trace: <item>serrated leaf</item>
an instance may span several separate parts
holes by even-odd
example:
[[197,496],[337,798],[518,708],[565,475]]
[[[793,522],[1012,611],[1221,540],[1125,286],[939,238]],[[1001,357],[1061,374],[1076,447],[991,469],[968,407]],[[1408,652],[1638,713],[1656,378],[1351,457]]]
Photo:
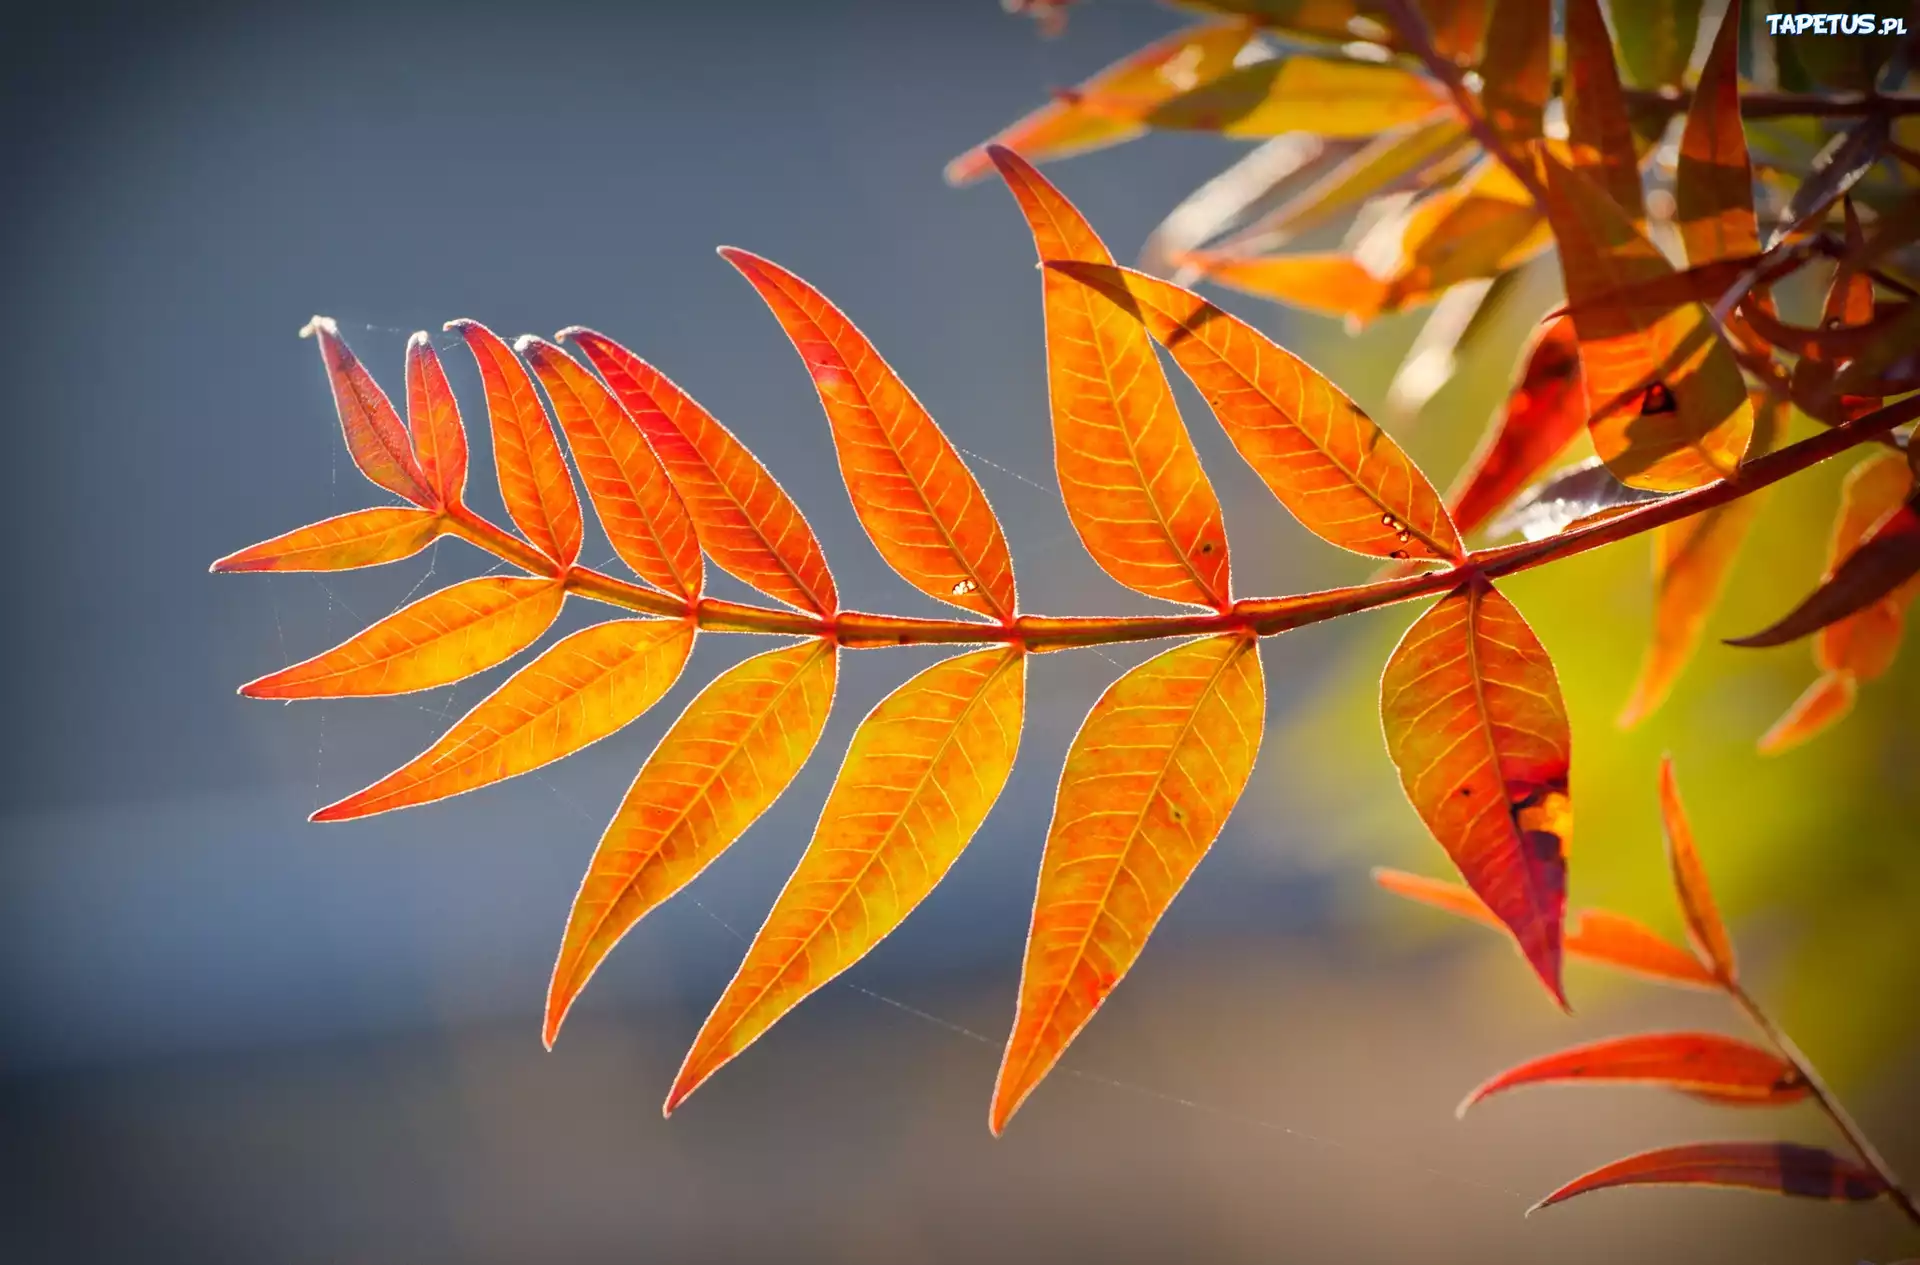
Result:
[[1791,1143],[1722,1142],[1689,1144],[1648,1151],[1597,1169],[1559,1188],[1535,1206],[1536,1210],[1597,1189],[1631,1185],[1701,1185],[1742,1188],[1785,1195],[1839,1201],[1862,1201],[1875,1198],[1884,1191],[1884,1185],[1872,1171],[1825,1150]]
[[1368,136],[1424,118],[1447,103],[1446,94],[1435,81],[1418,72],[1395,65],[1352,61],[1333,61],[1301,54],[1266,60],[1234,69],[1157,105],[1145,115],[1145,123],[1154,128],[1208,131],[1239,137],[1266,137],[1306,129],[1325,137]]
[[952,185],[968,184],[993,170],[986,145],[996,143],[1018,151],[1035,163],[1101,148],[1131,139],[1147,130],[1142,119],[1155,105],[1229,70],[1253,31],[1243,22],[1210,22],[1182,29],[1139,50],[1104,69],[947,164],[944,178]]
[[860,521],[884,559],[915,587],[935,598],[1005,623],[1014,619],[1017,598],[1011,557],[999,522],[978,483],[930,415],[860,331],[819,292],[783,267],[729,246],[719,252],[750,281],[793,342],[813,380],[829,420],[843,478]]
[[1240,454],[1303,525],[1332,544],[1373,557],[1462,558],[1460,539],[1436,492],[1404,452],[1326,378],[1257,331],[1192,292],[1128,269],[1066,262],[1049,265],[1089,286],[1142,322],[1200,389]]
[[408,420],[413,451],[424,481],[443,506],[461,504],[468,472],[468,445],[458,405],[439,358],[426,332],[413,333],[407,347],[406,373]]
[[1597,452],[1623,483],[1656,491],[1684,490],[1726,477],[1736,470],[1752,436],[1753,414],[1738,364],[1713,330],[1708,313],[1696,303],[1657,311],[1617,302],[1602,306],[1594,302],[1606,293],[1672,274],[1672,267],[1601,190],[1545,155],[1548,207],[1558,242],[1570,308],[1579,340],[1588,401],[1589,429]]
[[414,555],[436,539],[444,529],[444,519],[437,511],[413,508],[382,507],[351,512],[318,522],[235,552],[215,561],[210,568],[215,573],[264,571],[305,572],[334,571],[389,563]]
[[1265,723],[1264,685],[1256,642],[1234,634],[1189,641],[1132,669],[1101,696],[1072,742],[1063,770],[1042,863],[1014,1025],[995,1085],[989,1124],[996,1135],[1135,962],[1150,932],[1224,826],[1251,773]]
[[[1717,981],[1687,950],[1669,942],[1639,922],[1606,910],[1581,910],[1569,916],[1563,940],[1565,956],[1636,973],[1665,983],[1696,987],[1717,987]],[[1373,870],[1374,882],[1389,892],[1497,929],[1512,939],[1512,933],[1479,896],[1465,886],[1385,868]]]
[[1743,1041],[1711,1033],[1681,1032],[1642,1034],[1592,1042],[1534,1059],[1503,1071],[1474,1089],[1460,1104],[1457,1115],[1494,1094],[1522,1086],[1555,1083],[1631,1083],[1655,1085],[1723,1100],[1780,1106],[1807,1097],[1809,1085],[1794,1066],[1774,1053]]
[[[1043,268],[1048,379],[1056,474],[1069,518],[1088,553],[1114,580],[1145,595],[1222,609],[1231,604],[1229,549],[1219,503],[1178,410],[1150,338],[1140,323],[1069,276]],[[1041,261],[1074,260],[1110,266],[1114,261],[1089,224],[1063,195],[1014,152],[993,146],[989,151],[1028,222]]]
[[1581,376],[1577,340],[1571,319],[1562,316],[1539,325],[1521,354],[1518,381],[1446,500],[1458,530],[1470,533],[1490,518],[1565,450],[1586,427],[1585,392]]
[[690,652],[697,628],[685,620],[634,619],[607,621],[561,639],[481,701],[421,755],[374,784],[313,814],[312,821],[341,821],[425,803],[464,793],[551,763],[617,731],[644,713],[675,683]]
[[1018,647],[996,647],[951,658],[916,675],[875,707],[856,732],[808,848],[686,1057],[663,1109],[668,1113],[803,999],[855,963],[896,928],[942,878],[984,821],[1013,768],[1024,719],[1025,656]]
[[1388,750],[1414,808],[1472,887],[1517,938],[1529,962],[1553,995],[1565,1005],[1560,972],[1566,887],[1565,855],[1572,819],[1568,782],[1571,735],[1553,664],[1519,612],[1482,577],[1476,575],[1455,589],[1412,625],[1385,665],[1380,706]]
[[561,583],[545,578],[481,577],[453,585],[410,603],[329,651],[246,684],[239,691],[247,697],[285,699],[385,695],[406,693],[448,684],[497,665],[535,642],[557,617],[565,597]]
[[575,564],[582,544],[583,526],[578,498],[555,433],[530,376],[510,347],[485,326],[473,320],[455,320],[445,327],[461,336],[473,353],[482,379],[498,480],[507,514],[534,547],[564,570]]
[[1690,941],[1696,953],[1718,978],[1730,984],[1738,977],[1733,943],[1719,914],[1709,884],[1677,786],[1671,757],[1662,757],[1659,788],[1664,836],[1675,889],[1684,915]]
[[1493,0],[1480,75],[1484,83],[1480,101],[1495,132],[1511,142],[1526,143],[1542,135],[1544,111],[1551,87],[1552,0]]
[[549,1049],[575,998],[618,941],[645,915],[679,891],[733,843],[781,795],[807,761],[825,725],[835,692],[838,652],[831,640],[819,639],[789,645],[745,660],[714,680],[687,706],[644,763],[601,839],[573,904],[549,989],[543,1037]]
[[[1703,7],[1702,0],[1610,0],[1610,12],[1618,35],[1620,59],[1629,80],[1638,87],[1648,88],[1677,85],[1682,81],[1696,41]],[[1738,14],[1737,0],[1729,8]]]
[[414,456],[411,439],[388,398],[340,336],[334,319],[316,315],[300,333],[316,338],[348,451],[356,467],[373,483],[425,508],[438,508],[438,500],[427,483]]
[[690,603],[697,600],[702,590],[703,568],[698,540],[684,504],[637,423],[602,384],[557,346],[532,336],[522,336],[515,348],[533,367],[561,424],[600,522],[616,554],[643,580]]
[[1761,247],[1754,206],[1752,165],[1740,111],[1738,49],[1742,9],[1740,0],[1730,0],[1704,66],[1684,123],[1675,176],[1676,217],[1688,262],[1696,266],[1730,258],[1756,256]]
[[[1719,604],[1734,563],[1765,497],[1763,492],[1752,494],[1652,530],[1653,622],[1651,636],[1636,682],[1617,721],[1622,728],[1633,727],[1660,707],[1697,648],[1708,619]],[[1754,452],[1766,452],[1785,423],[1786,404],[1764,393],[1756,394]]]
[[1645,224],[1646,212],[1633,135],[1621,86],[1611,37],[1597,0],[1566,0],[1566,83],[1563,96],[1573,168],[1603,190],[1637,227]]
[[837,594],[824,552],[800,509],[758,459],[725,427],[662,373],[609,337],[581,327],[571,327],[557,337],[578,344],[646,436],[684,502],[702,546],[717,565],[737,579],[799,609],[829,616],[838,609]]

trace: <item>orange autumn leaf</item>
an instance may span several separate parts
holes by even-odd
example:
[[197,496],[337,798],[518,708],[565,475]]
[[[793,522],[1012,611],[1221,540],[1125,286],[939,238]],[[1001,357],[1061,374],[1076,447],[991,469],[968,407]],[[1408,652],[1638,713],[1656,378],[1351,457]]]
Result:
[[543,1041],[549,1049],[577,995],[621,938],[646,914],[680,890],[733,843],[784,792],[810,756],[825,725],[836,689],[838,649],[829,639],[813,639],[760,654],[733,667],[713,681],[688,705],[643,764],[602,838],[572,906],[547,996]]
[[1036,163],[1121,143],[1147,131],[1143,117],[1161,102],[1228,71],[1253,32],[1245,22],[1208,22],[1177,31],[1113,64],[995,135],[990,141],[967,151],[947,164],[944,179],[953,186],[969,183],[993,170],[987,146],[997,144],[1019,152]]
[[452,683],[505,661],[537,640],[558,616],[565,594],[559,581],[528,577],[482,577],[458,583],[410,603],[331,650],[241,686],[240,693],[248,697],[283,699],[386,695],[412,692]]
[[1264,684],[1256,641],[1235,634],[1189,641],[1132,669],[1101,696],[1072,742],[1062,773],[1042,862],[1014,1024],[995,1085],[988,1124],[997,1135],[1134,963],[1153,928],[1221,830],[1251,775],[1265,720]]
[[528,373],[510,347],[477,320],[455,320],[445,327],[463,337],[476,360],[484,388],[498,481],[508,516],[536,549],[564,570],[576,562],[584,536],[579,500],[550,421]]
[[1485,44],[1485,55],[1479,70],[1482,81],[1481,104],[1494,131],[1509,142],[1525,143],[1542,135],[1544,110],[1551,90],[1552,0],[1492,0]]
[[1672,876],[1688,930],[1689,939],[1700,959],[1718,978],[1730,984],[1736,980],[1736,959],[1731,939],[1718,912],[1680,795],[1670,756],[1663,757],[1660,768],[1659,789],[1663,826]]
[[1778,1194],[1838,1201],[1863,1201],[1878,1197],[1886,1189],[1880,1178],[1867,1168],[1822,1149],[1792,1143],[1722,1142],[1687,1144],[1645,1152],[1596,1169],[1564,1185],[1536,1204],[1531,1212],[1598,1189],[1631,1185],[1700,1185],[1742,1188]]
[[1758,633],[1730,640],[1728,644],[1745,647],[1764,647],[1786,644],[1883,603],[1891,603],[1896,611],[1904,608],[1920,575],[1920,505],[1912,502],[1894,508],[1815,590],[1779,621]]
[[458,405],[439,358],[426,332],[413,333],[407,347],[406,374],[408,419],[413,451],[427,487],[431,488],[441,505],[452,506],[461,504],[468,472],[468,445]]
[[340,336],[334,319],[315,315],[300,334],[316,338],[347,447],[354,464],[371,482],[424,508],[439,508],[440,500],[428,484],[415,457],[410,436],[388,398]]
[[[1043,269],[1048,377],[1056,472],[1070,521],[1090,555],[1116,581],[1146,595],[1222,609],[1231,605],[1229,551],[1220,506],[1183,422],[1149,336],[1140,323],[1065,274]],[[1006,148],[988,149],[1029,224],[1041,261],[1074,260],[1111,266],[1113,257],[1076,208],[1025,160]]]
[[644,713],[674,684],[696,637],[694,624],[685,620],[631,619],[604,622],[561,639],[480,702],[421,755],[374,784],[312,814],[314,822],[342,821],[434,801],[482,787],[555,761],[613,733]]
[[1368,136],[1424,118],[1448,102],[1443,87],[1423,73],[1396,65],[1322,59],[1304,54],[1267,59],[1229,71],[1153,107],[1143,117],[1150,127],[1214,132],[1233,137],[1267,137],[1305,129],[1324,137]]
[[1411,803],[1474,890],[1514,934],[1529,962],[1556,999],[1566,1004],[1560,973],[1566,886],[1566,854],[1572,818],[1568,787],[1571,733],[1552,662],[1522,617],[1484,578],[1476,575],[1451,592],[1411,626],[1387,662],[1381,686],[1381,711],[1387,746]]
[[[1485,157],[1458,183],[1417,203],[1397,225],[1398,237],[1381,307],[1387,312],[1425,303],[1460,282],[1494,277],[1529,260],[1552,244],[1552,233],[1528,191],[1503,163]],[[1355,249],[1364,254],[1372,245],[1371,234]]]
[[1177,253],[1170,263],[1197,271],[1211,281],[1247,293],[1325,315],[1344,317],[1363,323],[1381,314],[1387,301],[1388,285],[1345,252],[1251,255],[1199,250]]
[[[1813,737],[1849,713],[1860,685],[1884,674],[1894,662],[1903,632],[1905,608],[1920,591],[1920,579],[1909,579],[1884,597],[1817,630],[1813,657],[1821,673],[1783,717],[1759,739],[1762,754],[1778,754]],[[1894,453],[1879,453],[1856,464],[1842,482],[1840,507],[1830,541],[1826,579],[1831,582],[1881,523],[1904,524],[1903,501],[1914,493],[1915,480],[1910,465]]]
[[1481,526],[1560,455],[1586,425],[1585,398],[1573,321],[1563,316],[1540,325],[1522,352],[1520,376],[1479,448],[1469,460],[1446,502],[1458,529],[1465,534]]
[[1012,560],[1001,526],[978,483],[930,415],[852,322],[809,284],[777,265],[742,250],[723,246],[720,253],[750,281],[793,342],[815,384],[830,423],[841,471],[858,517],[882,556],[902,577],[932,597],[1005,623],[1015,618],[1016,592]]
[[[1633,727],[1660,707],[1698,646],[1706,622],[1719,602],[1740,549],[1763,502],[1763,494],[1753,494],[1653,530],[1653,630],[1638,676],[1617,722],[1623,729]],[[1764,454],[1785,424],[1786,403],[1763,393],[1754,393],[1755,424],[1753,451]]]
[[691,603],[702,590],[703,568],[698,540],[684,504],[640,428],[602,384],[557,346],[530,335],[516,340],[515,349],[533,366],[567,439],[600,522],[616,554],[642,579]]
[[1256,330],[1188,290],[1129,269],[1085,263],[1058,262],[1048,265],[1082,282],[1143,323],[1200,389],[1239,453],[1302,524],[1329,543],[1373,557],[1461,559],[1464,555],[1459,535],[1432,485],[1399,447],[1330,381]]
[[211,572],[294,571],[333,571],[383,564],[415,555],[444,531],[444,519],[435,511],[415,508],[381,507],[349,512],[295,530],[225,556],[212,564]]
[[[1717,981],[1687,950],[1671,943],[1637,921],[1610,911],[1588,909],[1569,915],[1562,946],[1566,956],[1635,973],[1671,984],[1700,987],[1714,987]],[[1512,932],[1472,890],[1462,885],[1386,868],[1375,868],[1372,878],[1384,890],[1502,931],[1511,938]]]
[[1456,1110],[1457,1116],[1496,1093],[1523,1086],[1553,1083],[1631,1083],[1656,1085],[1730,1102],[1782,1105],[1806,1098],[1810,1087],[1795,1067],[1777,1054],[1746,1042],[1712,1033],[1682,1032],[1645,1034],[1596,1041],[1534,1059],[1501,1072],[1471,1091]]
[[1626,485],[1658,491],[1684,490],[1723,478],[1735,472],[1752,436],[1753,412],[1739,367],[1711,326],[1709,314],[1696,303],[1654,311],[1630,303],[1597,304],[1601,295],[1672,274],[1673,268],[1600,189],[1546,154],[1548,209],[1558,242],[1566,288],[1579,342],[1588,401],[1589,429],[1597,453]]
[[738,579],[790,605],[822,615],[835,613],[839,601],[823,550],[803,514],[771,474],[731,432],[663,374],[614,340],[584,327],[570,327],[556,337],[579,346],[644,433],[686,505],[700,543],[714,563]]
[[1610,34],[1597,0],[1566,0],[1566,85],[1563,96],[1573,168],[1602,189],[1636,226],[1644,224],[1646,211],[1634,142]]
[[876,706],[856,732],[807,850],[684,1060],[663,1108],[667,1114],[804,998],[855,963],[896,928],[939,882],[985,820],[1012,770],[1024,721],[1025,655],[1018,647],[996,647],[958,656],[922,671]]
[[1676,218],[1689,263],[1697,266],[1719,260],[1757,255],[1761,246],[1754,204],[1752,166],[1739,105],[1738,45],[1742,11],[1740,0],[1730,0],[1702,71],[1684,124],[1675,176]]

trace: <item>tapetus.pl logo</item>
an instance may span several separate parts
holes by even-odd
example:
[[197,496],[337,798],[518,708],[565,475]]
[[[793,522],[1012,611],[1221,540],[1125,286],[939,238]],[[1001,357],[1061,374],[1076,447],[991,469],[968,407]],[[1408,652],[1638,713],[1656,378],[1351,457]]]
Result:
[[1884,17],[1869,13],[1846,14],[1768,13],[1766,19],[1770,33],[1774,35],[1906,35],[1906,19],[1900,16]]

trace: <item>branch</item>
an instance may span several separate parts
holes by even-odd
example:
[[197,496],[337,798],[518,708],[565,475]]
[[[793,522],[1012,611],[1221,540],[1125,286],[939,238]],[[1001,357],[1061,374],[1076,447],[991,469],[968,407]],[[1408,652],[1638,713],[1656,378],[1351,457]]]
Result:
[[[1749,119],[1788,117],[1850,117],[1873,116],[1897,117],[1920,114],[1920,94],[1892,93],[1886,94],[1841,93],[1829,94],[1777,92],[1750,92],[1740,96],[1741,115]],[[1667,87],[1659,89],[1622,89],[1628,106],[1679,113],[1691,107],[1692,89]]]
[[1727,980],[1723,985],[1729,995],[1780,1055],[1795,1068],[1807,1086],[1811,1097],[1832,1122],[1866,1166],[1872,1170],[1885,1186],[1889,1198],[1908,1219],[1920,1226],[1920,1206],[1902,1184],[1899,1177],[1823,1081],[1809,1060],[1738,982]]

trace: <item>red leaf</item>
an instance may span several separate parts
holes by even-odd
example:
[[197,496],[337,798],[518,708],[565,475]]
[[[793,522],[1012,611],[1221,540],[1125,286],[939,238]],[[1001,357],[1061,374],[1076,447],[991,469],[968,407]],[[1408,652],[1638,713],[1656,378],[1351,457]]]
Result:
[[1625,1185],[1704,1185],[1743,1188],[1770,1193],[1835,1201],[1869,1201],[1884,1192],[1884,1183],[1872,1171],[1825,1150],[1792,1143],[1727,1142],[1690,1144],[1653,1150],[1601,1167],[1565,1185],[1543,1199],[1530,1212],[1594,1190]]
[[466,435],[455,398],[439,358],[426,332],[412,334],[407,347],[407,407],[413,450],[425,481],[443,505],[459,505],[462,499],[468,471],[468,451]]
[[301,332],[317,338],[350,457],[370,481],[420,506],[437,509],[440,505],[416,461],[408,433],[391,403],[339,335],[336,323],[330,318],[316,315]]
[[1562,316],[1539,327],[1522,359],[1523,370],[1501,413],[1448,497],[1448,504],[1459,532],[1468,533],[1486,521],[1560,454],[1586,428],[1586,393],[1581,377],[1577,341],[1572,320]]
[[1548,1083],[1603,1082],[1652,1084],[1729,1101],[1785,1105],[1807,1096],[1809,1085],[1794,1066],[1768,1050],[1728,1037],[1707,1033],[1682,1032],[1637,1035],[1603,1040],[1550,1054],[1503,1071],[1473,1090],[1456,1109],[1459,1116],[1490,1095],[1521,1086]]

